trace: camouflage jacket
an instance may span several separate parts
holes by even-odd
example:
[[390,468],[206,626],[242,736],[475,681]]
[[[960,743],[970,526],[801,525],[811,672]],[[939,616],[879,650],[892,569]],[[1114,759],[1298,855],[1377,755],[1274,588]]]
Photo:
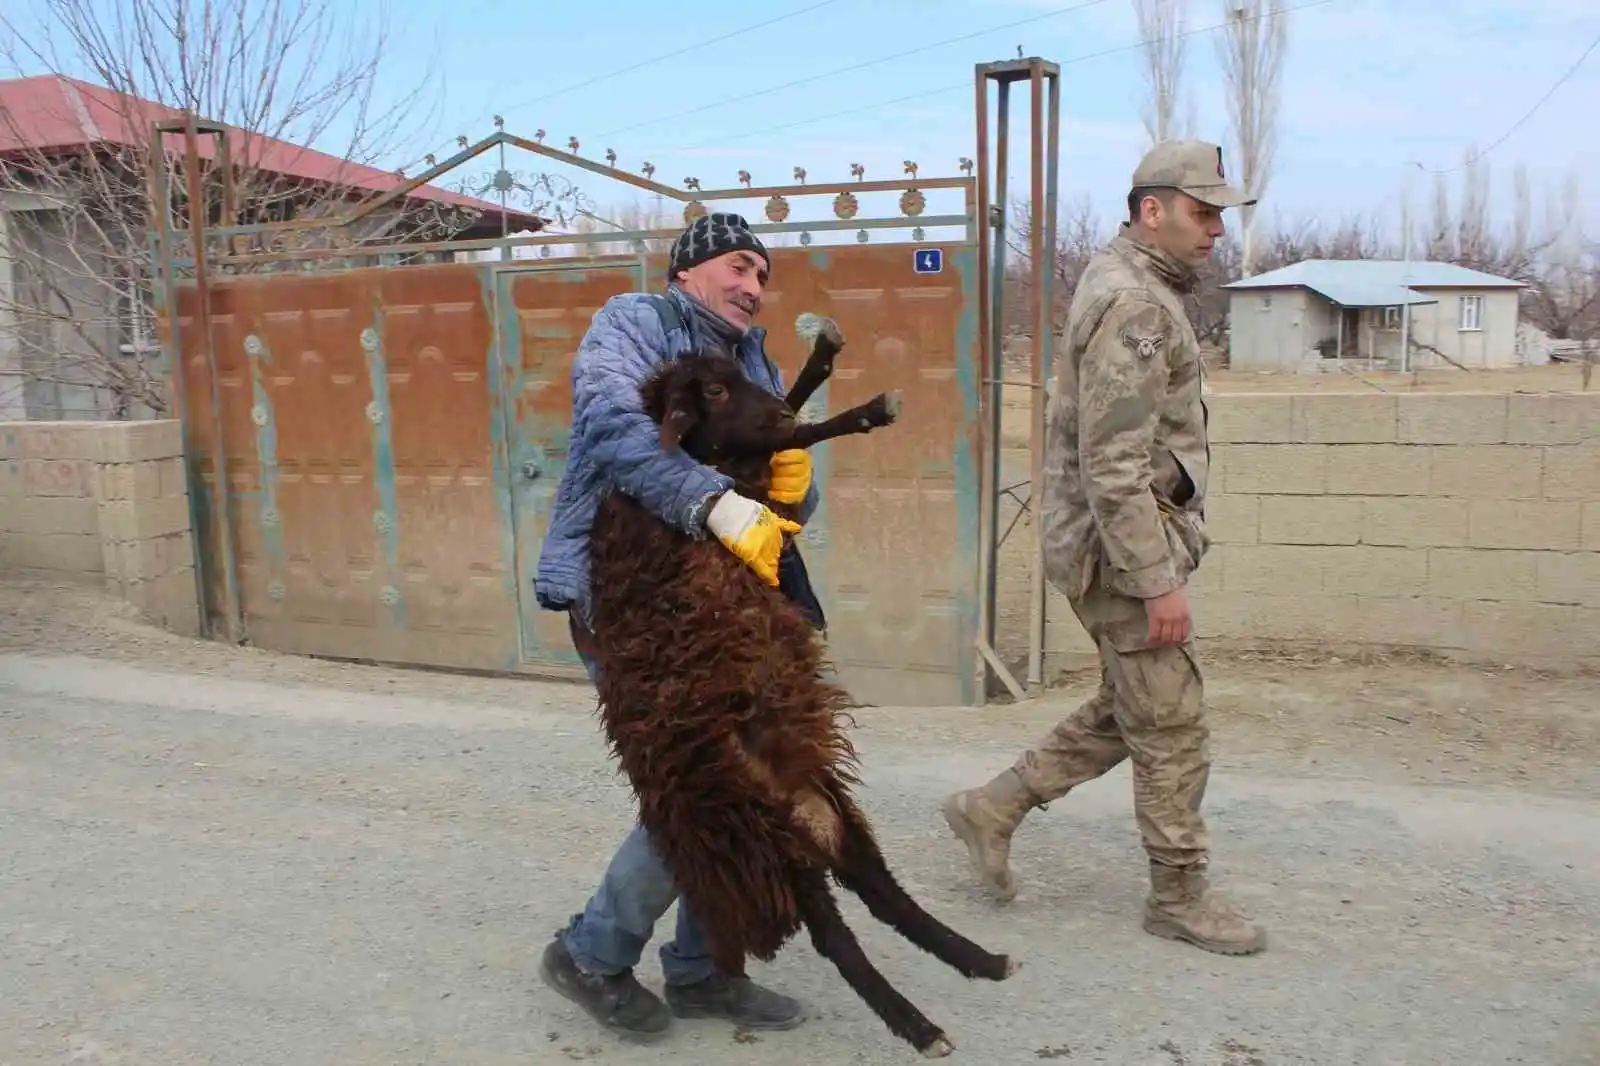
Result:
[[1193,289],[1193,270],[1133,236],[1126,224],[1107,248],[1092,258],[1076,288],[1064,336],[1059,339],[1050,398],[1041,517],[1044,563],[1049,580],[1071,599],[1080,599],[1098,577],[1108,589],[1142,599],[1153,598],[1186,584],[1208,547],[1204,516],[1210,454],[1198,342],[1182,305],[1182,294]]

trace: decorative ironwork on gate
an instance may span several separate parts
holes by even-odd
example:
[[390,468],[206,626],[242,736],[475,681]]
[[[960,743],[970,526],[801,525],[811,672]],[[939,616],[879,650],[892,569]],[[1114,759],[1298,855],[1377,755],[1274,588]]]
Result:
[[[904,159],[900,177],[869,180],[863,163],[850,164],[850,180],[810,184],[807,167],[793,166],[791,183],[757,186],[749,169],[739,169],[735,186],[705,188],[701,176],[685,176],[679,187],[656,180],[657,166],[645,160],[637,173],[617,165],[617,152],[607,147],[603,163],[582,155],[580,138],[569,137],[563,149],[546,144],[543,129],[529,139],[505,131],[498,115],[496,132],[474,143],[458,137],[459,151],[444,160],[426,155],[427,169],[413,177],[397,170],[398,185],[366,197],[343,214],[245,225],[203,225],[205,259],[221,273],[236,273],[278,264],[331,265],[341,269],[359,265],[405,265],[439,260],[440,255],[534,248],[547,258],[559,247],[630,242],[642,251],[646,241],[672,239],[679,229],[602,232],[539,232],[514,235],[506,224],[513,196],[558,204],[566,198],[576,205],[569,211],[559,206],[552,222],[562,226],[586,215],[604,224],[587,195],[567,179],[547,173],[527,174],[507,166],[506,149],[515,148],[625,184],[682,206],[683,224],[708,212],[718,202],[762,199],[762,220],[750,219],[756,233],[797,233],[802,247],[812,245],[816,233],[854,230],[857,243],[869,243],[874,232],[910,229],[909,241],[926,241],[930,229],[954,227],[964,230],[965,240],[976,241],[974,160],[958,158],[959,176],[923,177],[917,160]],[[467,239],[362,241],[350,232],[362,222],[494,149],[499,159],[491,174],[453,190],[491,207],[484,197],[500,198],[502,229],[498,236]],[[156,252],[169,279],[196,269],[195,257],[178,253],[177,242],[194,246],[195,218],[188,229],[170,228],[160,215],[152,243],[167,241],[166,250]],[[227,174],[226,130],[211,123],[195,123],[196,133],[218,136],[223,218],[236,215]],[[831,196],[832,219],[791,220],[794,199]],[[961,211],[927,215],[928,191],[957,189],[964,194]],[[861,215],[863,195],[898,192],[898,214]],[[163,169],[155,168],[151,178],[155,203],[170,202],[171,192]],[[157,134],[186,132],[181,123],[159,125]],[[317,236],[326,236],[324,246],[311,246]],[[461,215],[470,220],[473,210],[466,207]]]

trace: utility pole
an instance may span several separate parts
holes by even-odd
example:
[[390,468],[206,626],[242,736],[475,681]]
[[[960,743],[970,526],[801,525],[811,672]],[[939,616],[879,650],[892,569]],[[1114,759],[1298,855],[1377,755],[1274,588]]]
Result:
[[[1423,165],[1413,159],[1405,164],[1405,184],[1402,206],[1402,258],[1403,262],[1402,285],[1409,290],[1410,266],[1412,258],[1411,208],[1411,193],[1412,167],[1424,171]],[[1402,306],[1401,345],[1401,358],[1400,369],[1403,374],[1410,369],[1410,304],[1409,299]]]

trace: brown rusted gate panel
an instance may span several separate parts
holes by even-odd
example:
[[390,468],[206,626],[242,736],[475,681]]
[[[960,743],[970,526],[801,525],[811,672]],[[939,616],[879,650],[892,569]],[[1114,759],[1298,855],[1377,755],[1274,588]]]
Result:
[[903,420],[872,434],[842,438],[814,449],[814,466],[824,499],[800,541],[829,619],[829,650],[843,680],[858,698],[878,704],[952,704],[966,702],[970,692],[977,605],[978,424],[976,371],[976,259],[970,245],[923,243],[915,247],[941,249],[944,269],[936,275],[913,271],[913,247],[892,244],[775,250],[772,288],[764,308],[772,353],[792,383],[806,355],[792,327],[796,316],[808,310],[835,318],[848,341],[832,380],[816,397],[805,418],[848,408],[890,388],[904,390]]
[[[241,610],[252,643],[273,649],[331,656],[487,669],[513,669],[517,664],[515,564],[502,503],[504,477],[492,431],[495,419],[494,330],[479,268],[469,263],[396,269],[372,268],[316,275],[278,274],[219,279],[211,285],[213,334],[238,570]],[[207,556],[218,559],[216,473],[209,457],[210,390],[193,315],[194,288],[178,291],[179,329],[194,423],[202,442],[195,461],[205,492]],[[209,608],[221,611],[220,579],[209,582]]]
[[[609,297],[659,279],[661,263],[626,259],[523,266],[462,264],[226,278],[212,284],[213,327],[242,611],[251,641],[261,647],[319,655],[494,670],[577,674],[564,616],[539,609],[530,584],[569,446],[571,360],[593,313]],[[820,446],[813,457],[824,501],[801,541],[831,620],[830,646],[844,681],[869,702],[962,703],[975,614],[976,435],[971,247],[941,244],[948,265],[941,275],[916,275],[904,246],[775,250],[774,280],[764,310],[771,354],[792,381],[806,355],[792,328],[795,316],[809,310],[836,318],[849,341],[835,377],[816,397],[808,417],[854,405],[885,389],[904,389],[906,416],[893,428]],[[208,457],[209,389],[192,314],[193,288],[179,296],[179,321],[195,425],[208,557],[218,559],[215,476]],[[209,608],[221,613],[220,568],[213,566]]]

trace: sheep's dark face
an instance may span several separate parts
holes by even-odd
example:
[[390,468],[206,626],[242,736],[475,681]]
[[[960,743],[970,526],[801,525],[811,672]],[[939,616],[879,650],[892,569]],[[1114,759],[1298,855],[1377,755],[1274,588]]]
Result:
[[676,360],[648,382],[643,391],[644,407],[661,428],[660,442],[664,450],[680,448],[700,462],[709,462],[769,453],[785,447],[797,421],[781,400],[748,380],[734,360],[723,356],[700,356]]

